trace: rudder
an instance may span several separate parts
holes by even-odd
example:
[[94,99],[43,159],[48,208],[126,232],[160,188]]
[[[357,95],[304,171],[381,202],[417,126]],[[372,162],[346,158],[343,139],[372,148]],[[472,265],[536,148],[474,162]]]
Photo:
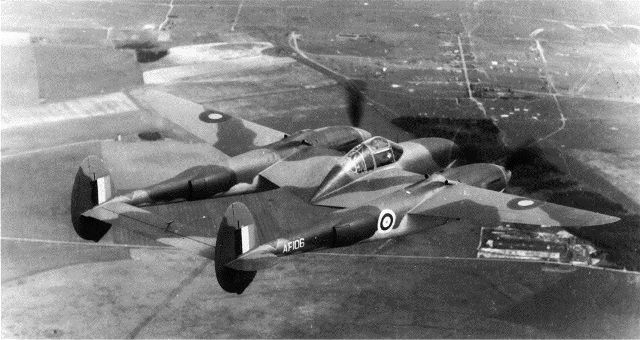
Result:
[[234,260],[239,256],[257,245],[257,228],[251,212],[243,203],[235,202],[228,207],[220,225],[216,240],[215,255],[214,259],[215,263],[216,277],[221,287],[228,292],[240,294],[246,289],[253,280],[257,271],[245,271],[233,269],[226,266],[226,264]]
[[73,227],[78,235],[84,239],[97,242],[106,234],[110,227],[108,223],[82,216],[83,213],[104,202],[112,198],[115,191],[110,175],[103,161],[96,156],[92,155],[84,159],[76,174],[72,190],[70,209]]

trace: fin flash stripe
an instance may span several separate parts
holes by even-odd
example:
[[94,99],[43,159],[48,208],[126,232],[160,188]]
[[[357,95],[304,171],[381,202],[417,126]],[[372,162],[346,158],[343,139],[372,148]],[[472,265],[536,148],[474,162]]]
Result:
[[110,176],[104,176],[106,177],[101,177],[97,179],[97,192],[98,204],[101,204],[105,202],[109,199],[111,198],[111,189]]
[[245,253],[254,247],[256,242],[255,237],[254,229],[255,225],[251,224],[251,225],[242,226],[240,229],[240,237],[241,249],[241,253]]

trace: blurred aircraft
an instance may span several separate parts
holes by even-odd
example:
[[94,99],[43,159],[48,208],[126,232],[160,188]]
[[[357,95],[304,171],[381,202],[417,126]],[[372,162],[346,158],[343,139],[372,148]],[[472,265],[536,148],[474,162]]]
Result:
[[140,29],[121,29],[110,27],[107,32],[107,41],[112,44],[115,49],[128,49],[135,50],[136,54],[136,60],[141,63],[156,61],[160,59],[168,54],[169,43],[171,39],[171,32],[170,27],[173,25],[165,25],[158,28],[153,24],[149,24]]

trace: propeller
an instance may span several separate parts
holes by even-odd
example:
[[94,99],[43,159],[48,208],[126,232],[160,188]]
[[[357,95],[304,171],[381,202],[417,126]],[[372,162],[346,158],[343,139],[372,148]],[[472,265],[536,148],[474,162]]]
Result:
[[344,82],[344,87],[347,93],[348,105],[348,113],[350,121],[352,126],[359,127],[363,114],[364,108],[364,96],[363,91],[365,91],[367,87],[366,82],[362,80],[358,79],[347,79],[345,83]]
[[288,41],[289,47],[292,51],[293,58],[327,76],[333,79],[345,88],[349,102],[348,107],[348,114],[352,126],[358,127],[362,119],[364,104],[363,106],[364,98],[363,91],[365,91],[367,86],[363,80],[357,79],[351,79],[309,58],[304,52],[299,49],[297,42],[301,35],[291,31],[288,36]]

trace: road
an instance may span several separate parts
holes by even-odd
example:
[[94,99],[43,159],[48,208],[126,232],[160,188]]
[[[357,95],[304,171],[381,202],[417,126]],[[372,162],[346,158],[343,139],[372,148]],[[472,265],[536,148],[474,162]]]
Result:
[[[151,22],[160,23],[171,13],[177,15],[172,44],[262,38],[250,23],[261,23],[264,32],[310,15],[310,24],[301,28],[306,43],[324,41],[341,31],[348,31],[378,17],[367,25],[387,28],[399,46],[386,57],[422,54],[445,65],[463,53],[470,83],[479,76],[476,70],[487,61],[470,55],[485,55],[495,41],[487,31],[492,21],[473,30],[473,48],[461,37],[464,52],[436,55],[456,48],[456,38],[463,29],[457,14],[472,13],[472,3],[407,3],[403,9],[383,1],[352,8],[339,1],[329,5],[272,3],[181,1],[170,2],[46,1],[7,1],[2,5],[3,30],[28,30],[39,42],[25,48],[1,49],[4,75],[6,53],[27,54],[30,58],[14,58],[35,71],[16,81],[30,92],[7,114],[3,105],[1,174],[2,178],[1,336],[8,338],[252,338],[256,337],[311,338],[329,337],[398,338],[490,337],[495,338],[550,338],[569,337],[636,338],[640,336],[640,276],[637,272],[529,262],[474,260],[480,228],[462,223],[451,228],[380,243],[373,243],[285,259],[280,265],[260,273],[243,296],[227,294],[216,285],[213,263],[113,229],[100,244],[81,240],[72,229],[69,216],[70,190],[78,164],[87,154],[101,154],[101,141],[130,137],[156,127],[146,108],[129,101],[128,91],[143,85],[143,72],[166,64],[136,64],[134,53],[104,47],[103,34],[107,27],[140,27]],[[266,68],[216,69],[217,75],[201,79],[197,91],[188,84],[155,85],[185,96],[191,95],[215,109],[289,131],[345,123],[343,89],[317,71],[326,66],[300,62]],[[454,71],[423,73],[409,69],[410,76],[394,72],[372,86],[366,100],[384,105],[402,116],[447,107],[462,117],[477,117],[477,106],[470,101],[461,75]],[[308,206],[284,191],[275,191],[261,194],[152,208],[158,213],[176,218],[208,237],[215,237],[222,211],[236,199],[248,204],[258,219],[285,225],[320,219],[328,211]],[[617,126],[625,111],[597,105],[580,107],[564,104],[559,93],[558,98],[569,119],[567,128],[550,140],[593,145],[579,151],[610,147],[617,151],[638,136],[614,139],[576,138],[581,130],[570,125],[589,115],[610,115]],[[538,194],[530,183],[563,187],[567,182],[563,176],[535,173],[519,177],[519,188]],[[383,117],[368,114],[362,122],[365,128],[394,139],[401,131]],[[438,102],[431,90],[417,87],[410,94],[407,82],[415,78],[437,81]],[[484,108],[506,114],[523,103],[497,100]],[[514,19],[522,9],[515,8],[509,17],[484,13],[495,21]],[[331,73],[343,80],[354,76],[337,67]],[[535,102],[528,113],[542,112],[549,107]],[[332,19],[320,31],[314,18]],[[621,126],[610,135],[621,136],[632,127]],[[535,78],[519,90],[525,91],[539,84]],[[562,188],[545,189],[548,195],[563,194]],[[610,204],[600,199],[587,201],[608,208]],[[592,172],[573,172],[578,177],[588,177]],[[547,54],[549,63],[562,57]],[[508,45],[503,52],[521,50]],[[360,18],[351,23],[342,16]],[[442,30],[440,35],[422,29]],[[555,124],[558,115],[549,115]]]

